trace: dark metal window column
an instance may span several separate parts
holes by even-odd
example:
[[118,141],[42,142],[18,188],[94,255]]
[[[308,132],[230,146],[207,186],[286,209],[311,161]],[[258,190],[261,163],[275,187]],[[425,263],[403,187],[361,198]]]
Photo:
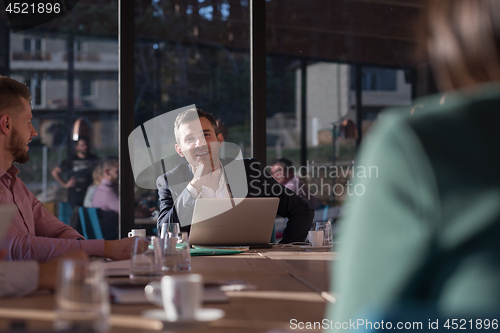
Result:
[[362,65],[355,65],[355,85],[356,107],[356,121],[358,133],[357,144],[358,148],[360,144],[362,139],[362,128],[363,116],[362,93]]
[[75,60],[75,53],[74,44],[75,36],[73,30],[68,33],[66,46],[67,50],[67,61],[68,65],[67,72],[67,96],[66,119],[66,130],[69,134],[66,139],[66,148],[68,157],[72,156],[73,148],[74,143],[72,135],[73,131],[73,126],[75,121],[74,96],[74,90],[75,70],[74,66]]
[[134,179],[131,166],[128,145],[128,137],[134,128],[134,81],[135,75],[134,68],[134,43],[135,39],[134,12],[134,1],[120,0],[119,3],[119,113],[119,139],[120,181],[119,185],[120,201],[120,217],[119,230],[120,238],[125,238],[134,225]]
[[10,29],[8,25],[1,21],[0,22],[0,75],[6,76],[10,76]]
[[307,69],[308,61],[302,58],[301,63],[301,107],[300,120],[301,124],[300,135],[300,160],[301,166],[307,166],[307,104]]
[[251,0],[250,3],[250,41],[251,73],[251,156],[257,158],[265,167],[266,163],[266,11],[265,0]]

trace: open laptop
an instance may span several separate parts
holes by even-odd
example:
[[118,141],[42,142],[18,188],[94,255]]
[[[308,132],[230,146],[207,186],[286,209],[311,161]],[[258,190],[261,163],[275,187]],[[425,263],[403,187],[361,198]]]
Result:
[[216,246],[251,246],[268,245],[270,241],[279,202],[279,198],[234,198],[229,199],[215,198],[201,198],[196,200],[194,208],[189,241],[193,245]]

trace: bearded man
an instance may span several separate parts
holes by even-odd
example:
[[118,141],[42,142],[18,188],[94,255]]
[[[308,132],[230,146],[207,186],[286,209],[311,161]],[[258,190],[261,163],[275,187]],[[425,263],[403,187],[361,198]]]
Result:
[[[30,105],[31,95],[27,87],[23,84],[7,77],[0,76],[0,204],[15,204],[18,208],[12,219],[12,224],[8,230],[0,247],[7,252],[7,260],[35,260],[43,262],[71,251],[82,250],[89,255],[98,255],[117,260],[126,259],[130,257],[132,238],[114,241],[94,240],[86,240],[74,229],[60,221],[42,206],[42,205],[17,176],[19,171],[12,163],[24,164],[29,160],[29,142],[38,134],[32,124],[33,118]],[[1,221],[0,223],[9,223],[9,221]]]

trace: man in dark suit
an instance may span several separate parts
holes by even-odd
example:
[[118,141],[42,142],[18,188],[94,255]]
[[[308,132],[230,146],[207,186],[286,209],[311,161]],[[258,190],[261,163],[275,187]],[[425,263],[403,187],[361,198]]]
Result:
[[178,154],[186,159],[187,163],[182,163],[157,179],[157,186],[159,194],[160,212],[157,223],[160,231],[163,223],[180,223],[182,230],[189,231],[196,198],[263,197],[279,197],[278,215],[289,218],[281,243],[304,241],[311,226],[314,215],[314,210],[310,209],[307,203],[290,190],[279,184],[263,169],[261,164],[255,159],[219,159],[219,149],[223,143],[224,137],[218,130],[215,119],[211,114],[199,109],[191,109],[180,113],[173,126],[177,144],[174,146]]

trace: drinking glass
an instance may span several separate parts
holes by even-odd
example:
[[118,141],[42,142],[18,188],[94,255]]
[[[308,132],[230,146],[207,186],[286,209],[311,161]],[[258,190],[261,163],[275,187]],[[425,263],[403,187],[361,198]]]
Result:
[[58,282],[56,294],[56,317],[54,323],[54,330],[105,332],[108,329],[110,308],[108,292],[108,285],[104,275],[103,265],[99,262],[90,262],[82,260],[77,260],[67,259],[59,267]]
[[331,222],[327,221],[328,222],[316,222],[314,230],[319,231],[323,231],[324,235],[323,246],[330,246],[330,248],[333,244],[333,235],[332,231]]
[[163,223],[161,229],[160,238],[164,239],[167,235],[168,233],[172,233],[176,235],[180,234],[180,224],[178,223]]
[[176,250],[178,251],[179,255],[178,262],[176,270],[183,271],[187,271],[191,270],[191,262],[190,249],[188,233],[186,232],[182,232],[179,237],[177,243]]
[[161,265],[162,255],[160,243],[158,237],[154,236],[142,238],[138,237],[135,237],[131,252],[130,267],[130,278],[135,280],[140,279],[149,279],[154,278],[161,274]]
[[[177,268],[179,262],[180,254],[177,250],[177,244],[179,240],[179,233],[174,233],[168,232],[163,236],[166,236],[162,239],[163,243],[163,248],[162,271],[175,271]],[[165,228],[162,228],[162,232]]]

